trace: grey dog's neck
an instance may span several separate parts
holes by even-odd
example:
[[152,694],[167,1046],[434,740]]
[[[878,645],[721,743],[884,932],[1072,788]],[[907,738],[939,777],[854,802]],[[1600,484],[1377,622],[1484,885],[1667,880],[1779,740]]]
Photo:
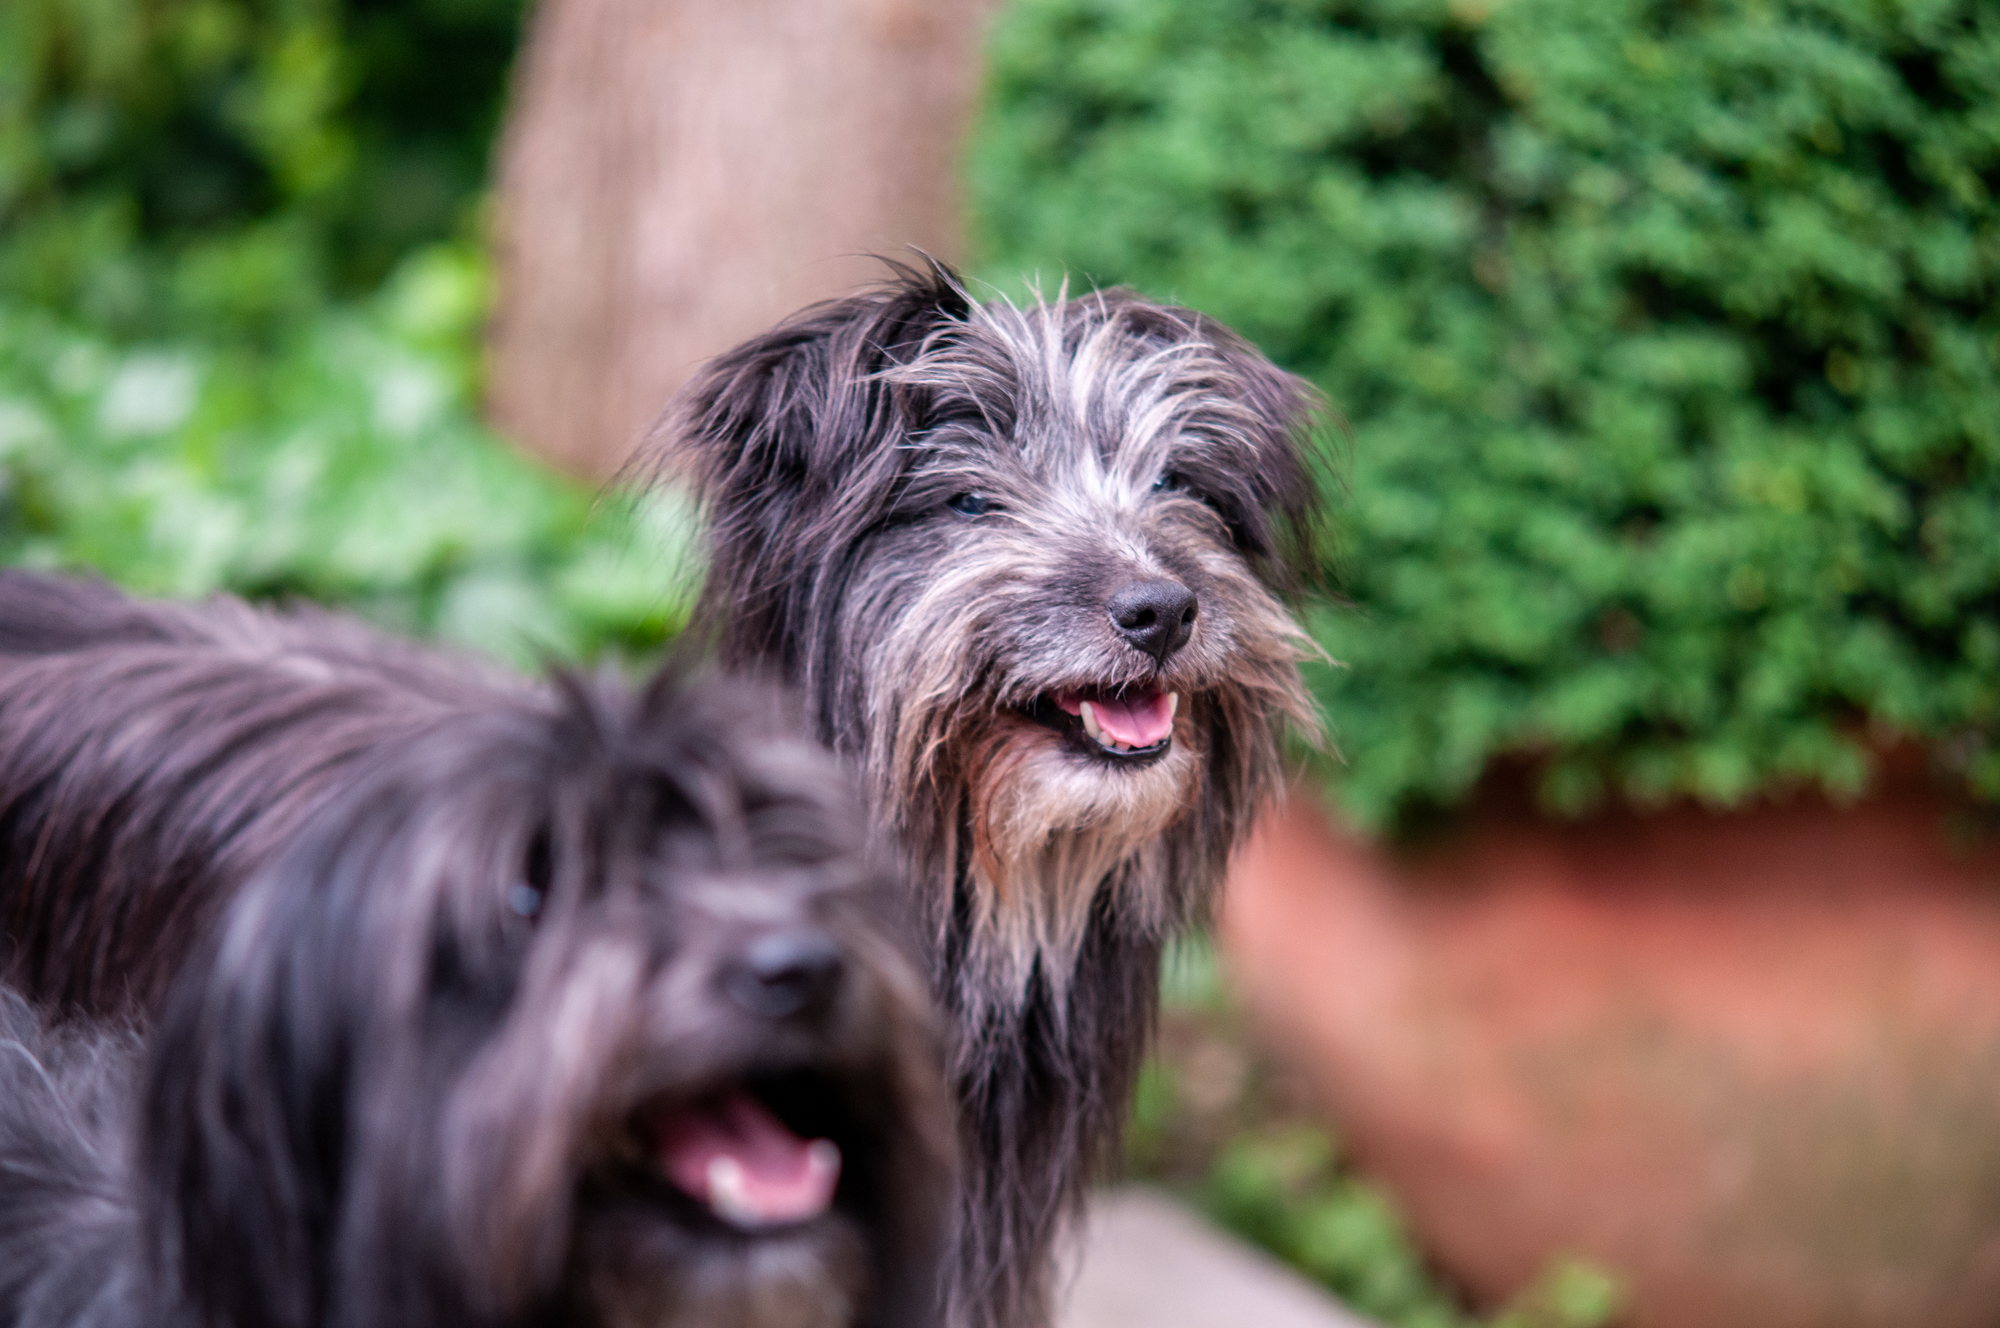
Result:
[[[1088,1187],[1115,1153],[1127,1103],[1155,1022],[1161,942],[1123,925],[1107,893],[1092,914],[1078,953],[1056,987],[1037,973],[1018,996],[1011,988],[990,994],[975,1023],[952,1007],[953,1070],[960,1097],[963,1171],[957,1240],[961,1258],[948,1275],[948,1322],[958,1326],[1041,1325],[1051,1318],[1056,1269],[1048,1254],[1081,1211]],[[948,1007],[968,996],[968,974],[955,963],[955,946],[947,945],[937,956],[937,987]]]

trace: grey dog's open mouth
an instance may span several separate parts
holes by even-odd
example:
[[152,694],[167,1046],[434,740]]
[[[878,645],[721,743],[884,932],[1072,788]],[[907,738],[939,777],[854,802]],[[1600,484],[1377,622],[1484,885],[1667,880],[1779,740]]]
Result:
[[1070,738],[1073,745],[1086,753],[1123,764],[1147,764],[1165,755],[1172,745],[1173,722],[1179,706],[1180,696],[1151,684],[1142,683],[1113,688],[1050,691],[1039,696],[1026,713],[1034,721]]

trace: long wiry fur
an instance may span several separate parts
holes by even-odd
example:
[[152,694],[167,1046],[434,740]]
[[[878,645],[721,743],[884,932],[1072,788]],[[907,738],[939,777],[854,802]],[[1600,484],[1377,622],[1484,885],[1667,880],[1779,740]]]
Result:
[[[951,1110],[933,1053],[925,980],[902,946],[901,899],[863,843],[837,767],[785,724],[773,696],[662,674],[638,691],[610,679],[560,678],[550,687],[464,680],[445,662],[420,664],[432,685],[398,684],[404,655],[349,625],[316,618],[263,621],[234,603],[192,608],[132,603],[99,586],[51,580],[9,591],[67,629],[8,639],[83,678],[131,677],[134,691],[60,689],[49,671],[16,671],[0,680],[1,763],[29,816],[0,837],[8,890],[51,928],[11,938],[22,995],[61,1020],[51,1031],[21,997],[0,992],[0,1323],[13,1328],[410,1328],[571,1324],[621,1328],[901,1328],[930,1322],[936,1284],[931,1249],[948,1188]],[[843,1162],[832,1206],[805,1221],[742,1230],[677,1185],[662,1153],[670,1124],[748,1093],[804,1138],[833,1139]],[[41,947],[43,934],[96,942],[68,918],[180,917],[153,885],[167,878],[202,899],[182,953],[119,942],[142,966],[137,983],[78,982]],[[803,937],[833,950],[838,980],[807,1005],[768,1006],[745,959],[762,939]],[[405,702],[366,740],[360,718],[396,696]],[[316,791],[282,774],[315,768],[339,772]],[[216,870],[201,874],[185,844],[216,848]],[[72,764],[51,774],[42,756],[66,743]],[[102,852],[83,873],[62,857]]]
[[392,640],[343,617],[306,608],[279,615],[223,597],[203,604],[138,601],[99,581],[0,569],[0,977],[44,1000],[100,1016],[144,1012],[156,1006],[175,968],[246,873],[268,862],[371,755],[441,721],[523,703],[530,693],[522,681],[472,661]]
[[[930,939],[934,986],[951,1022],[965,1162],[950,1302],[957,1323],[1014,1328],[1048,1322],[1052,1244],[1116,1129],[1153,1019],[1161,944],[1206,908],[1232,849],[1279,787],[1282,727],[1315,725],[1296,665],[1311,649],[1284,606],[1310,532],[1315,486],[1305,457],[1314,395],[1213,321],[1118,290],[1031,304],[975,303],[950,271],[934,266],[862,295],[815,306],[709,364],[662,421],[649,464],[690,481],[705,510],[711,569],[696,619],[731,667],[769,669],[802,690],[821,737],[860,765],[877,819],[904,852]],[[1169,689],[1183,698],[1167,755],[1141,768],[1113,768],[1033,719],[1057,692],[1131,686]],[[1119,637],[1105,606],[1122,585],[1175,581],[1199,598],[1192,638],[1162,663]]]
[[0,1322],[15,1328],[97,1328],[136,1321],[143,1300],[129,1253],[139,1240],[128,1183],[131,1163],[129,1127],[139,1049],[136,1034],[114,1027],[58,1033],[45,1030],[32,1008],[14,992],[0,986]]

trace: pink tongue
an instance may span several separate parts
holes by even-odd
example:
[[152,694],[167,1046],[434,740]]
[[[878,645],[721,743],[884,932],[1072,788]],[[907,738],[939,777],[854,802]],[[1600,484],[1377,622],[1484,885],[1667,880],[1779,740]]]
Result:
[[747,1228],[801,1221],[821,1213],[830,1205],[840,1172],[840,1152],[829,1140],[802,1140],[759,1102],[739,1090],[711,1105],[677,1112],[659,1123],[658,1146],[666,1177],[676,1186],[734,1225]]
[[1121,698],[1093,702],[1100,730],[1108,737],[1135,748],[1151,747],[1171,734],[1173,715],[1170,692],[1155,691],[1147,693],[1129,692]]

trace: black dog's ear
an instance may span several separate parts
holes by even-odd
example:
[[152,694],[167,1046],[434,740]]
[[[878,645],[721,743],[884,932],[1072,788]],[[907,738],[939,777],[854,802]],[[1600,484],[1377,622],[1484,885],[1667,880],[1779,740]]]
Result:
[[[308,1328],[335,1322],[409,1322],[384,1307],[412,1303],[408,1285],[425,1267],[417,1256],[375,1257],[410,1234],[380,1214],[409,1196],[398,1190],[394,1170],[366,1165],[381,1151],[364,1139],[397,1120],[413,1150],[428,1147],[429,1118],[397,1097],[422,1091],[422,1078],[394,1071],[431,987],[422,970],[436,951],[429,928],[415,925],[436,902],[436,889],[409,874],[417,792],[463,775],[470,764],[460,752],[430,741],[405,779],[364,781],[318,812],[285,852],[246,882],[203,944],[177,972],[152,1028],[141,1090],[140,1192],[155,1266],[173,1280],[194,1309],[189,1322]],[[327,1265],[343,1225],[361,1228],[368,1257],[343,1268]],[[448,1070],[430,1055],[429,1069]]]

